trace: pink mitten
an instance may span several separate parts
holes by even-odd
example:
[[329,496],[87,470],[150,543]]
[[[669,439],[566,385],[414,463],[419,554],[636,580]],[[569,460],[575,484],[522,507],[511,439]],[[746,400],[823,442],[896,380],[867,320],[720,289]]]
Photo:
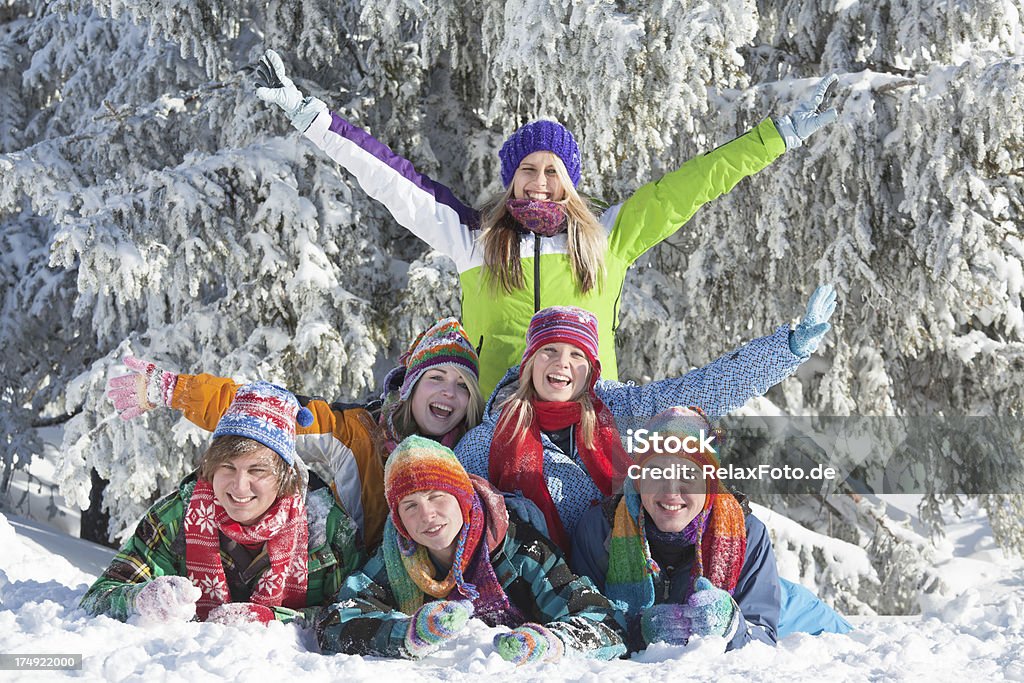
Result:
[[161,369],[153,363],[128,355],[123,361],[126,367],[133,371],[130,374],[114,377],[107,382],[106,393],[123,420],[130,420],[158,406],[169,406],[178,378],[177,374]]
[[166,623],[191,620],[196,615],[196,601],[201,597],[201,591],[187,577],[171,576],[162,576],[154,579],[143,586],[134,599],[134,612],[147,620]]

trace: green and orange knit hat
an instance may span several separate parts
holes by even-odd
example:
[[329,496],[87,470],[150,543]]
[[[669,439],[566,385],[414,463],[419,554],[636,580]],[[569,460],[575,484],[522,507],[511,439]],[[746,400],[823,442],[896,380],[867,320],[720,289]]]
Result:
[[[422,589],[409,571],[421,577],[429,569],[426,551],[413,540],[402,522],[398,504],[408,495],[424,491],[440,491],[451,494],[458,500],[463,520],[463,524],[456,541],[456,547],[451,572],[454,582],[464,596],[476,601],[480,594],[477,586],[467,582],[465,573],[485,533],[485,520],[481,502],[466,471],[455,457],[452,450],[428,438],[414,435],[406,438],[395,447],[386,463],[384,477],[385,495],[390,511],[390,524],[386,525],[383,546],[385,564],[393,590],[402,610],[409,614],[423,599]],[[491,589],[498,584],[491,570]]]
[[430,490],[437,490],[453,495],[459,502],[464,522],[469,523],[476,494],[469,475],[450,449],[429,438],[414,435],[408,437],[399,443],[389,457],[385,466],[384,479],[385,496],[389,507],[392,523],[403,537],[411,538],[398,515],[398,506],[401,500],[410,494]]

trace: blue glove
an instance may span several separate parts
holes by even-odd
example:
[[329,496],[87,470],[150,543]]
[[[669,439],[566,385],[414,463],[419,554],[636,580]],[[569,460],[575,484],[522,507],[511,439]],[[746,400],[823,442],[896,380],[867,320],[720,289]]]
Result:
[[292,125],[301,132],[305,131],[316,117],[319,112],[327,109],[327,105],[322,101],[313,97],[304,97],[285,72],[282,61],[276,52],[268,49],[256,65],[256,94],[261,100],[275,104],[282,108]]
[[641,632],[645,643],[649,645],[656,642],[663,642],[673,645],[685,645],[691,634],[691,628],[690,619],[683,614],[684,605],[673,603],[652,605],[644,611],[641,618]]
[[545,536],[550,538],[545,518],[538,506],[531,500],[527,498],[520,493],[510,493],[504,492],[503,495],[505,504],[508,510],[514,511],[522,520],[528,523]]
[[524,623],[520,627],[494,637],[493,644],[500,656],[507,661],[520,665],[525,663],[539,661],[558,662],[564,653],[564,645],[560,638],[547,628],[537,623]]
[[827,104],[826,100],[835,90],[838,79],[838,75],[832,74],[821,80],[815,90],[813,99],[800,104],[792,114],[773,119],[778,131],[785,141],[787,150],[799,148],[809,136],[820,128],[835,121],[838,117],[837,110],[833,107],[823,109]]
[[706,577],[699,577],[696,583],[694,590],[683,607],[682,614],[690,620],[691,635],[706,636],[710,635],[725,636],[728,632],[735,612],[734,601],[728,592],[715,587]]
[[807,357],[816,351],[819,344],[824,336],[831,327],[828,321],[836,309],[836,293],[831,284],[819,286],[814,292],[809,300],[806,312],[800,323],[790,332],[789,341],[791,352],[798,357]]
[[405,637],[405,648],[413,658],[418,659],[430,654],[446,641],[455,637],[467,623],[473,612],[473,604],[469,601],[456,601],[440,600],[427,603],[417,610],[410,620],[409,627]]

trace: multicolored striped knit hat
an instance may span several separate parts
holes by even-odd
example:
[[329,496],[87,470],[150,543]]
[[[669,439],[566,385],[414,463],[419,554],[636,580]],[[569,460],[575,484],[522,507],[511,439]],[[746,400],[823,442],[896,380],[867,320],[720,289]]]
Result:
[[572,306],[552,306],[536,312],[531,319],[526,336],[526,346],[520,367],[520,374],[524,363],[544,345],[558,342],[571,344],[581,349],[587,357],[594,369],[591,377],[595,380],[600,374],[598,321],[594,314],[584,309]]
[[450,317],[439,320],[418,336],[407,351],[399,360],[400,368],[404,366],[404,376],[399,392],[399,399],[403,401],[408,400],[417,382],[423,374],[432,368],[443,366],[452,366],[464,369],[474,380],[479,378],[479,361],[477,353],[469,339],[465,330],[456,318]]
[[499,152],[502,180],[505,187],[509,186],[521,161],[531,153],[539,151],[547,151],[553,153],[561,159],[574,186],[578,186],[581,173],[581,159],[579,147],[573,135],[561,124],[548,120],[538,120],[520,127],[505,141]]
[[397,530],[406,538],[411,538],[398,515],[398,506],[401,500],[410,494],[430,490],[438,490],[453,495],[459,502],[464,520],[468,522],[476,493],[466,471],[450,449],[429,438],[416,435],[406,438],[398,444],[389,457],[385,466],[384,479],[385,496],[390,510],[391,518]]
[[386,524],[384,538],[384,560],[400,609],[408,613],[422,603],[423,591],[419,583],[428,581],[432,573],[426,551],[412,539],[399,515],[399,503],[408,495],[422,491],[435,490],[451,494],[458,500],[463,520],[452,565],[452,586],[457,587],[463,595],[473,600],[481,596],[476,586],[466,581],[465,573],[486,529],[482,504],[466,471],[450,449],[428,438],[415,435],[401,441],[392,452],[385,466],[384,479],[385,495],[390,511],[390,524]]
[[307,408],[301,407],[293,394],[283,388],[264,381],[258,381],[238,388],[232,402],[218,423],[213,435],[214,439],[221,436],[234,435],[254,440],[272,449],[289,465],[294,465],[296,455],[295,446],[296,423],[305,428],[313,423],[313,415]]

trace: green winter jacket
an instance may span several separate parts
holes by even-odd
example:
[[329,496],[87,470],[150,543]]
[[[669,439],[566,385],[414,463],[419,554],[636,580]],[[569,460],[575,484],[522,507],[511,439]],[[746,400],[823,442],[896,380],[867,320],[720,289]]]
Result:
[[[91,615],[104,614],[123,621],[134,614],[133,604],[135,596],[146,583],[160,576],[186,576],[183,520],[196,483],[196,472],[181,482],[177,491],[161,499],[150,508],[105,571],[93,584],[82,599],[80,606]],[[284,607],[273,607],[277,620],[285,622],[301,619],[309,624],[321,608],[331,600],[349,574],[363,562],[365,556],[357,544],[357,526],[337,505],[329,488],[320,488],[307,494],[307,516],[309,525],[308,578],[306,608],[295,610]],[[227,574],[232,570],[232,559],[222,551],[220,556]]]
[[509,367],[520,364],[529,320],[537,309],[555,305],[575,305],[594,312],[600,325],[600,357],[603,379],[617,380],[615,345],[619,300],[627,270],[642,254],[678,230],[704,204],[731,190],[740,180],[763,169],[785,151],[785,142],[769,118],[747,133],[703,155],[695,157],[657,181],[645,185],[624,202],[605,211],[598,219],[608,232],[607,271],[603,284],[584,295],[577,290],[566,254],[567,242],[565,233],[546,238],[524,233],[520,248],[526,287],[511,293],[494,290],[484,279],[483,249],[477,243],[479,214],[459,201],[448,188],[415,171],[410,162],[340,116],[324,110],[304,133],[333,159],[352,172],[368,195],[383,203],[399,223],[456,262],[462,293],[462,322],[473,344],[479,346],[481,391],[488,396]]

